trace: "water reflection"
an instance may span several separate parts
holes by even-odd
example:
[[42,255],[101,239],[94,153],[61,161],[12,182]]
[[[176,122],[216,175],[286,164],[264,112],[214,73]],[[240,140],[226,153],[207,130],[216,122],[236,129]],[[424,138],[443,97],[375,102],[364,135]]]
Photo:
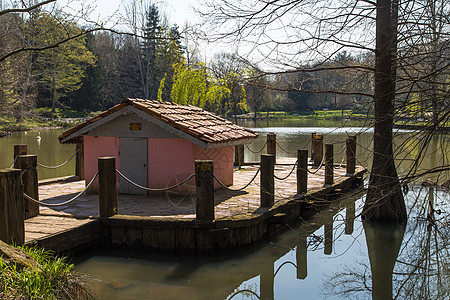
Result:
[[337,272],[329,278],[328,294],[337,295],[353,298],[364,298],[371,295],[372,299],[449,299],[450,295],[450,249],[449,238],[450,230],[448,222],[449,218],[450,199],[448,191],[442,190],[437,190],[433,187],[415,187],[407,196],[410,212],[408,224],[399,225],[393,224],[388,225],[364,224],[364,229],[370,262],[370,268],[364,260],[358,259],[352,267],[346,267],[344,271]]
[[77,266],[79,271],[86,272],[99,280],[95,285],[101,299],[315,299],[371,298],[376,299],[448,299],[450,283],[449,278],[449,219],[450,198],[446,192],[427,187],[416,187],[408,193],[407,198],[411,213],[409,224],[400,226],[379,226],[371,224],[362,224],[358,216],[363,202],[360,195],[355,199],[344,199],[309,217],[286,233],[273,239],[261,249],[227,256],[191,257],[138,253],[109,252],[107,256],[90,256]]
[[406,224],[376,224],[364,222],[364,229],[369,256],[372,276],[372,299],[379,300],[392,299],[392,278],[394,266],[396,262],[405,231]]

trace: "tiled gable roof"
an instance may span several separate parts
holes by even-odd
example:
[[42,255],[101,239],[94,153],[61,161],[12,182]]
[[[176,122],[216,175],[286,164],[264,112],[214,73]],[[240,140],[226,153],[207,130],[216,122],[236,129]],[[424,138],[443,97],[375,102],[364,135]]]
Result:
[[[169,125],[206,143],[213,144],[227,143],[236,141],[253,140],[259,135],[253,131],[241,126],[235,124],[198,107],[190,105],[186,106],[177,104],[172,102],[163,102],[152,100],[126,98],[121,103],[85,122],[65,132],[57,138],[61,141],[83,128],[98,121],[127,106],[130,105],[160,120]],[[63,142],[75,142],[77,137],[75,137]]]

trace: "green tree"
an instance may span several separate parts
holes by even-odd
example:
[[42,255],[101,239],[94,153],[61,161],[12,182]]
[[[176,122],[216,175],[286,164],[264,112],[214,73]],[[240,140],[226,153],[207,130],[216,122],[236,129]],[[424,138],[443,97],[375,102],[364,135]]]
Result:
[[[27,92],[31,86],[29,75],[30,67],[29,63],[30,53],[21,53],[7,58],[0,62],[0,107],[4,115],[8,115],[14,117],[20,124],[22,118],[33,104],[33,99],[29,96]],[[7,14],[0,17],[0,57],[15,49],[23,46],[23,41],[24,23],[18,14]]]
[[230,90],[223,80],[218,80],[211,76],[210,72],[208,72],[206,66],[202,64],[196,67],[192,66],[188,66],[184,63],[180,63],[176,65],[174,75],[174,81],[171,92],[171,97],[174,102],[185,105],[190,104],[204,108],[209,111],[217,113],[224,110],[222,106],[224,102],[222,100],[229,97],[231,92]]
[[[47,94],[51,104],[53,116],[57,104],[61,104],[60,99],[70,93],[80,88],[87,67],[95,64],[96,58],[87,48],[86,44],[86,40],[84,36],[75,38],[61,44],[57,47],[44,50],[35,54],[33,65],[33,73],[38,76],[40,86]],[[77,35],[81,33],[81,29],[78,28],[76,23],[61,14],[56,17],[44,12],[38,12],[30,25],[35,44],[38,44],[43,47],[47,45],[53,45],[68,37]]]

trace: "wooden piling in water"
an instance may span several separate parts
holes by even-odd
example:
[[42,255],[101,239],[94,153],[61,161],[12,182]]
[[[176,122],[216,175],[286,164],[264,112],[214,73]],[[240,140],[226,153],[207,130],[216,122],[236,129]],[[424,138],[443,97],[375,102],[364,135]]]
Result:
[[10,244],[21,245],[24,243],[25,237],[24,221],[25,217],[24,210],[24,206],[23,187],[21,179],[21,170],[17,169],[4,169],[0,171],[0,239],[6,243]]
[[214,220],[215,217],[214,212],[214,189],[213,166],[213,160],[195,160],[195,171],[196,193],[196,216],[197,220]]
[[331,144],[326,144],[325,147],[325,185],[332,185],[334,182],[334,170],[333,145]]
[[324,254],[326,255],[330,255],[332,254],[333,240],[333,215],[331,215],[329,220],[324,225]]
[[[16,144],[18,145],[14,145],[14,155],[13,160],[16,161],[17,156],[22,155],[27,155],[27,144]],[[16,166],[14,163],[14,167],[16,168]]]
[[354,229],[355,211],[355,202],[352,201],[345,206],[346,210],[345,229],[345,234],[349,235],[353,233]]
[[349,136],[346,140],[346,152],[347,162],[346,166],[347,170],[347,174],[353,174],[355,173],[356,163],[356,136]]
[[[39,199],[38,184],[37,158],[37,155],[19,155],[16,163],[17,169],[22,169],[22,177],[23,189],[24,193],[32,198],[37,200]],[[30,218],[39,215],[39,204],[36,203],[27,199],[24,199],[25,218]]]
[[271,207],[274,203],[275,184],[274,181],[274,174],[275,156],[268,154],[266,155],[261,155],[261,172],[260,179],[261,183],[260,188],[260,195],[261,207]]
[[265,261],[261,263],[263,264],[260,276],[260,299],[273,300],[274,298],[274,264],[270,259],[269,261]]
[[313,134],[312,137],[312,144],[313,150],[312,152],[313,166],[318,167],[321,163],[323,159],[323,135],[319,134]]
[[299,241],[297,245],[296,252],[297,277],[297,279],[305,279],[307,276],[307,248],[308,250],[307,241],[307,235],[303,234],[301,234],[299,238]]
[[297,194],[305,194],[307,191],[307,187],[308,175],[307,171],[308,157],[308,150],[300,150],[300,148],[297,152],[297,158],[298,162],[297,169]]
[[272,155],[276,158],[276,134],[274,133],[268,133],[267,136],[267,154],[271,154]]
[[109,217],[118,214],[118,206],[117,202],[118,196],[116,184],[115,157],[98,157],[98,165],[99,195],[99,203],[100,217]]

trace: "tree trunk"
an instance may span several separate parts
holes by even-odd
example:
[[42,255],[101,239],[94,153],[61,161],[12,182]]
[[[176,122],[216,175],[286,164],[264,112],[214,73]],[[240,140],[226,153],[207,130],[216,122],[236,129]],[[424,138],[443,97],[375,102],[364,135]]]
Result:
[[375,113],[374,140],[374,148],[373,161],[366,200],[363,212],[363,218],[371,221],[380,222],[401,222],[406,220],[406,210],[402,192],[394,161],[393,150],[393,137],[392,133],[394,109],[395,87],[395,69],[394,52],[396,48],[394,35],[396,35],[393,24],[392,7],[391,0],[377,0],[377,6],[376,29],[375,95],[374,93]]

